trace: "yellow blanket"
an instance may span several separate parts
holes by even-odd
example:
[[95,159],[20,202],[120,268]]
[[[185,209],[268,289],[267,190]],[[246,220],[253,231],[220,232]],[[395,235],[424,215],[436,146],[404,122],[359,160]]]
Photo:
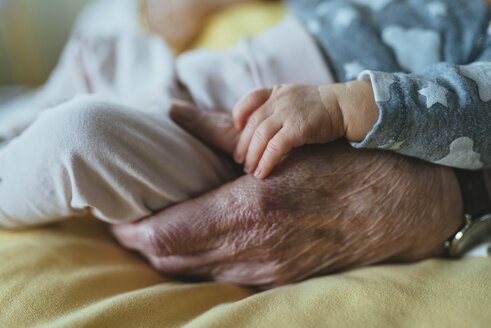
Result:
[[[257,294],[251,290],[230,284],[203,283],[195,284],[174,281],[153,271],[141,258],[120,248],[107,231],[106,225],[92,219],[75,219],[63,223],[23,232],[0,231],[0,327],[192,327],[460,327],[489,327],[491,320],[491,259],[469,259],[454,261],[436,259],[408,265],[386,265],[360,269],[308,281]],[[216,49],[234,41],[240,33],[232,33],[234,37],[211,37],[212,31],[233,31],[239,12],[266,26],[281,17],[284,9],[269,7],[265,10],[275,10],[276,18],[265,20],[264,7],[253,5],[234,9],[216,18],[200,44],[212,38]]]
[[121,249],[109,235],[104,224],[91,219],[78,219],[47,227],[20,233],[0,232],[0,327],[176,327],[184,325],[191,327],[441,327],[490,327],[491,263],[490,259],[469,259],[456,261],[432,260],[410,265],[387,265],[361,269],[321,278],[257,294],[250,290],[229,284],[204,283],[194,284],[173,281],[155,272],[137,256]]

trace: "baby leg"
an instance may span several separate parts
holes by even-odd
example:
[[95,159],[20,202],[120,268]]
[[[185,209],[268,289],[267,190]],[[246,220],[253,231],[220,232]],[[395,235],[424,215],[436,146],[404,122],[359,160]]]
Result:
[[106,98],[116,99],[118,103],[136,106],[141,110],[163,111],[168,108],[171,94],[175,97],[181,97],[176,83],[174,68],[174,56],[163,40],[156,36],[138,32],[117,34],[95,36],[75,34],[68,43],[58,65],[47,82],[37,93],[33,105],[41,110],[51,108],[71,99],[75,96],[86,94],[104,94]]
[[147,114],[105,100],[96,96],[80,96],[55,108],[46,111],[22,134],[0,151],[0,227],[19,228],[48,223],[72,216],[91,214],[104,221],[115,223],[137,220],[165,207],[205,192],[235,177],[235,171],[229,161],[221,157],[177,126],[164,115]]
[[174,66],[174,56],[163,40],[156,36],[136,31],[95,35],[78,31],[73,35],[67,44],[58,64],[45,85],[33,92],[21,102],[10,103],[8,107],[12,109],[5,113],[0,103],[0,112],[3,112],[0,121],[0,139],[10,139],[19,134],[33,122],[42,111],[51,108],[71,99],[77,95],[90,94],[104,94],[107,99],[115,99],[119,103],[123,103],[146,112],[158,112],[164,115],[169,106],[171,97],[185,98],[176,83]]

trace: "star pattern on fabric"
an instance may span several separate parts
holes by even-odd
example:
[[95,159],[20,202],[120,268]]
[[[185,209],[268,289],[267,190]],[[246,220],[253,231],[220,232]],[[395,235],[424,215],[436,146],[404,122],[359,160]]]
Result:
[[487,102],[491,100],[491,63],[485,62],[479,62],[472,65],[464,66],[460,67],[459,69],[462,74],[476,83],[478,87],[480,99],[484,102]]
[[446,16],[448,12],[445,4],[441,2],[430,2],[432,3],[428,3],[426,7],[427,7],[428,12],[431,17],[436,18],[440,16]]
[[397,60],[401,67],[410,72],[417,72],[441,61],[442,40],[438,31],[416,28],[411,28],[407,29],[397,25],[389,25],[382,32],[382,41],[393,49]]
[[439,103],[448,108],[448,103],[446,95],[447,95],[448,91],[447,89],[434,83],[429,83],[427,87],[419,90],[418,93],[423,96],[426,97],[426,105],[428,109],[432,107],[434,104]]
[[332,7],[331,3],[327,2],[322,2],[316,7],[315,11],[317,15],[322,17],[330,13],[332,8]]
[[460,168],[465,169],[469,169],[474,170],[481,169],[484,165],[480,159],[481,155],[474,151],[474,142],[471,138],[467,137],[461,137],[456,139],[451,143],[450,148],[449,154],[440,160],[434,162],[437,164]]
[[338,10],[335,16],[334,21],[335,26],[343,28],[347,27],[356,19],[357,15],[356,11],[354,9],[345,7]]
[[361,5],[367,6],[374,10],[376,10],[378,11],[382,9],[389,4],[395,0],[352,0],[352,1]]
[[357,61],[353,61],[355,62],[346,63],[343,67],[345,71],[345,78],[348,80],[356,79],[360,73],[364,70],[365,67],[359,62]]

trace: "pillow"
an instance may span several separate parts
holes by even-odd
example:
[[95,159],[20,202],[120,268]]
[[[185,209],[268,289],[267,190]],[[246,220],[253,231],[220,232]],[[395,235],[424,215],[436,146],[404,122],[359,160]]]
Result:
[[211,17],[209,24],[204,29],[201,35],[195,43],[192,48],[201,47],[217,50],[223,49],[235,45],[244,36],[253,36],[258,34],[267,28],[280,21],[286,15],[286,10],[281,1],[269,1],[265,2],[255,1],[232,7]]

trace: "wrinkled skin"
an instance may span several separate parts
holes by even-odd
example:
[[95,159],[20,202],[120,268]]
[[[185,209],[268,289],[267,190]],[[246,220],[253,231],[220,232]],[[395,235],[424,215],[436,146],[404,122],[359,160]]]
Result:
[[[176,205],[137,223],[115,226],[112,231],[123,246],[141,252],[157,270],[169,274],[200,277],[214,280],[268,288],[304,279],[313,276],[370,264],[391,261],[399,262],[416,261],[442,254],[444,243],[462,224],[462,205],[457,181],[451,170],[386,152],[354,150],[341,140],[327,145],[307,146],[294,150],[280,163],[266,180],[259,180],[249,175],[242,177],[198,198]],[[226,128],[229,136],[228,118],[216,119],[202,116],[219,114],[201,114],[191,122],[178,122],[199,137],[216,140],[222,128]],[[221,148],[231,150],[233,146],[221,143]],[[213,122],[220,122],[221,128],[213,127]]]

